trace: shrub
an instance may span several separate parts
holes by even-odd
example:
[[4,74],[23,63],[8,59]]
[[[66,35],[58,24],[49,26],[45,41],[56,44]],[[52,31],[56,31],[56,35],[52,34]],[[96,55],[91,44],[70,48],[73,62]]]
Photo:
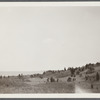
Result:
[[100,79],[99,74],[97,71],[96,77],[96,81],[99,81],[99,77]]

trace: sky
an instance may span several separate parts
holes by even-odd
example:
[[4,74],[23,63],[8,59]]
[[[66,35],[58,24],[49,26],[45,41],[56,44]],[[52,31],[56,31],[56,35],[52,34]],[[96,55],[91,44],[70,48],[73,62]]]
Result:
[[58,70],[70,67],[77,67],[82,66],[88,63],[93,63],[100,62],[100,7],[74,7],[68,6],[70,7],[64,6],[50,7],[41,7],[37,6],[39,7],[0,7],[0,70],[3,71],[31,71],[52,70]]

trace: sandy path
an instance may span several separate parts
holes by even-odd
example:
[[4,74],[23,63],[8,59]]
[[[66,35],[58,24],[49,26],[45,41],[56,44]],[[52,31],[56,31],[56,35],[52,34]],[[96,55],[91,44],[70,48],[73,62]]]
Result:
[[89,90],[83,89],[83,88],[77,85],[75,85],[75,93],[93,93]]
[[78,75],[77,80],[75,83],[75,93],[92,93],[91,89],[88,88],[88,84],[85,83],[84,80],[82,80]]

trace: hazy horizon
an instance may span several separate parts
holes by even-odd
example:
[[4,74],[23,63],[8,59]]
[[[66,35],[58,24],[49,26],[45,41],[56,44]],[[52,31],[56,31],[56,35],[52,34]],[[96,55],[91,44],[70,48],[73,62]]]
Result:
[[45,71],[0,71],[0,77],[1,75],[4,76],[18,76],[20,74],[27,75],[36,74],[40,73],[38,74],[41,74]]
[[0,7],[0,28],[1,26],[0,33],[0,65],[1,71],[31,71],[52,70],[60,70],[64,68],[64,67],[68,68],[69,67],[77,67],[82,66],[89,63],[93,63],[100,62],[100,38],[99,40],[100,34],[100,7],[66,7],[60,6],[62,7]]

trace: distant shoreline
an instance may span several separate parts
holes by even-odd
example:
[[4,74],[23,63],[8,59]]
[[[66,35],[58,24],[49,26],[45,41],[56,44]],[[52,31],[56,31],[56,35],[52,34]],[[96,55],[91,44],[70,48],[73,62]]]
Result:
[[19,74],[27,75],[34,74],[38,74],[36,73],[42,74],[44,72],[42,71],[0,71],[0,75],[5,76],[17,76]]

